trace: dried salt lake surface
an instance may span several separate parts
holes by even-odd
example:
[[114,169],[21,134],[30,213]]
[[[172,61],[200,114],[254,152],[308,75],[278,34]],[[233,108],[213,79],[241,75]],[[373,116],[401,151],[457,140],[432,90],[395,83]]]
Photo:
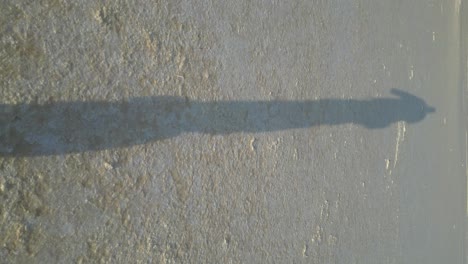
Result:
[[464,79],[464,34],[460,35],[463,6],[458,2],[418,0],[400,4],[387,1],[301,1],[280,3],[240,1],[146,1],[133,4],[123,1],[71,2],[54,0],[46,1],[6,1],[0,5],[0,258],[7,263],[220,263],[423,263],[463,263],[466,209],[465,128],[462,112]]

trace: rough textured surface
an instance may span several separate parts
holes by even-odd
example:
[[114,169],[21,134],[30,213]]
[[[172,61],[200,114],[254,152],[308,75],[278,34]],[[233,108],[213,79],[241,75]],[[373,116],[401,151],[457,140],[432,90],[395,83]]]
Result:
[[[0,2],[0,105],[42,105],[57,102],[117,102],[152,96],[175,96],[201,102],[344,99],[366,100],[390,96],[390,89],[398,88],[419,96],[438,110],[420,123],[391,122],[387,128],[369,129],[355,123],[347,123],[257,132],[242,131],[227,134],[189,133],[126,147],[38,156],[0,157],[0,262],[11,263],[405,263],[461,263],[464,258],[465,195],[463,126],[461,122],[460,81],[460,3],[447,1],[209,1],[66,1],[62,0],[8,1]],[[72,124],[76,118],[71,114],[65,118]]]

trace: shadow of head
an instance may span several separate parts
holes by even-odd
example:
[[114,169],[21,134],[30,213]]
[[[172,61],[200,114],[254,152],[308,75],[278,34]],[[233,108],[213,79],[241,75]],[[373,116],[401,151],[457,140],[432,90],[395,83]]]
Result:
[[426,104],[424,100],[413,95],[398,89],[393,88],[391,91],[392,94],[399,97],[398,106],[397,104],[400,119],[409,123],[415,123],[420,121],[424,119],[428,113],[435,113],[436,109]]

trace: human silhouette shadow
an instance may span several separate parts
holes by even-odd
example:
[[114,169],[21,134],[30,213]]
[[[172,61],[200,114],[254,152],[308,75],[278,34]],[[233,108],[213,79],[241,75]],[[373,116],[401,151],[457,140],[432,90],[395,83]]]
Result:
[[90,102],[51,102],[44,104],[30,104],[0,105],[0,156],[41,156],[103,150],[131,146],[174,137],[182,133],[229,134],[239,132],[254,133],[329,125],[352,123],[371,129],[380,129],[399,121],[414,123],[422,120],[427,114],[436,111],[421,99],[404,91],[392,89],[391,93],[397,97],[364,100],[344,99],[328,99],[301,101],[193,101],[180,97],[162,96],[133,98],[127,101],[117,102],[94,101]]

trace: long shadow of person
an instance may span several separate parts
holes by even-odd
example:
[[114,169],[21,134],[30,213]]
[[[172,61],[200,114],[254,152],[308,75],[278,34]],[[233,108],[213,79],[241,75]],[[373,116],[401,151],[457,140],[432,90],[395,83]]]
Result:
[[378,98],[366,100],[340,99],[327,99],[303,101],[215,101],[211,102],[193,101],[180,97],[162,96],[133,98],[127,101],[119,102],[94,101],[90,102],[50,102],[46,104],[30,104],[0,105],[0,156],[32,156],[53,155],[110,149],[142,144],[173,137],[183,133],[227,134],[241,132],[254,133],[328,125],[336,125],[352,123],[371,129],[384,128],[395,122],[402,121],[413,123],[421,121],[427,114],[436,111],[420,98],[398,89],[392,89],[391,93],[397,96],[393,98]]

